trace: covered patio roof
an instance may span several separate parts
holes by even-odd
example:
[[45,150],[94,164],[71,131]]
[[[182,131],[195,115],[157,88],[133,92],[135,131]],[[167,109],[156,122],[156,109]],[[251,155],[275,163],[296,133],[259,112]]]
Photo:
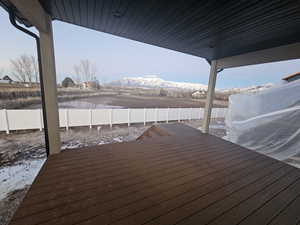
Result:
[[[32,224],[65,224],[170,224],[300,224],[299,205],[300,171],[297,169],[278,161],[209,135],[208,131],[218,69],[245,65],[300,58],[300,1],[262,0],[213,0],[209,1],[193,0],[116,0],[0,0],[1,5],[8,10],[12,24],[19,29],[34,37],[37,41],[43,99],[44,123],[48,130],[50,155],[10,225]],[[206,58],[211,64],[206,106],[204,113],[203,131],[189,131],[185,127],[168,127],[176,134],[168,136],[142,140],[131,143],[108,145],[94,149],[87,149],[59,154],[60,150],[59,121],[57,101],[55,62],[53,42],[52,23],[55,19],[166,48]],[[39,36],[33,34],[16,24],[15,20],[38,29]]]
[[[133,0],[53,0],[40,0],[41,5],[53,20],[58,20],[96,30],[158,46],[205,58],[209,61],[222,58],[280,46],[294,43],[300,41],[300,5],[299,1],[265,0],[234,1],[180,0],[168,0],[164,1],[154,0],[141,1]],[[28,26],[33,24],[19,10],[17,14],[20,21]],[[2,4],[8,6],[12,5],[8,0],[4,0]]]
[[[45,116],[44,123],[49,131],[50,149],[53,142],[54,153],[59,152],[58,115],[55,66],[52,27],[52,20],[58,20],[138,41],[204,58],[209,62],[211,66],[206,105],[204,115],[203,132],[208,134],[212,104],[217,76],[217,72],[221,69],[277,61],[300,58],[300,2],[296,0],[243,0],[239,1],[233,0],[213,0],[209,1],[199,0],[76,0],[0,0],[0,4],[10,13],[11,21],[18,21],[29,27],[34,25],[39,32],[39,37],[33,35],[41,45],[38,49],[41,63],[41,85],[44,89]],[[24,28],[17,28],[27,33]],[[47,122],[47,118],[52,122]],[[16,27],[16,23],[12,22]]]

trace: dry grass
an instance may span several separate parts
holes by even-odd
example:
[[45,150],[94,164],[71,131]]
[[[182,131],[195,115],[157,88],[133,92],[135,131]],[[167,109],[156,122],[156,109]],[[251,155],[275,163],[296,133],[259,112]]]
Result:
[[[162,107],[200,107],[204,106],[206,96],[204,95],[199,99],[192,99],[190,91],[174,90],[166,90],[165,96],[161,96],[161,89],[157,88],[150,89],[140,88],[118,87],[103,86],[100,90],[93,90],[74,88],[58,88],[58,98],[60,102],[83,98],[98,97],[102,97],[97,99],[94,98],[90,101],[100,101],[99,104],[103,104],[101,101],[106,98],[110,102],[109,105],[137,108]],[[41,95],[39,87],[17,87],[11,86],[2,88],[0,85],[0,108],[13,109],[18,109],[28,107],[26,106],[41,104]],[[228,100],[228,96],[225,96],[217,92],[214,104],[215,107],[227,107]]]
[[[11,109],[18,109],[23,108],[30,105],[37,104],[41,104],[41,93],[39,88],[35,87],[12,87],[8,88],[0,88],[0,108]],[[82,98],[92,97],[101,95],[101,93],[96,91],[82,89],[74,88],[58,88],[58,97],[59,101],[65,101]]]

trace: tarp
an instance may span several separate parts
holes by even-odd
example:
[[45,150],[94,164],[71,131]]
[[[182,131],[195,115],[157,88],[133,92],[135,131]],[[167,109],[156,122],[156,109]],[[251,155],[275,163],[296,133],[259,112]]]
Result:
[[263,153],[279,160],[283,160],[300,153],[300,81],[295,81],[290,83],[277,86],[257,93],[239,94],[230,96],[228,112],[225,120],[226,124],[227,134],[226,139],[232,142],[253,150]]

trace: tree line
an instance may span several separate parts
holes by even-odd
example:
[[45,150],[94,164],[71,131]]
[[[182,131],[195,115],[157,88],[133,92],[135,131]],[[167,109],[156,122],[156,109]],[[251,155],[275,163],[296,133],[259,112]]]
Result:
[[[37,83],[39,82],[39,73],[38,62],[35,56],[31,55],[23,54],[16,58],[10,60],[10,70],[11,74],[16,80],[20,82]],[[96,81],[97,79],[96,73],[97,73],[97,66],[87,59],[78,61],[80,62],[73,66],[74,74],[72,77],[75,81],[78,84],[82,82],[89,81]],[[0,75],[2,78],[5,74],[4,68],[0,68]]]

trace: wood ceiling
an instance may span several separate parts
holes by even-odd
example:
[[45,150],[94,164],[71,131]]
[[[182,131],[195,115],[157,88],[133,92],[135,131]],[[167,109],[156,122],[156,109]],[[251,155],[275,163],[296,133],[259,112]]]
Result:
[[142,42],[205,58],[209,60],[216,59],[293,43],[300,41],[300,0],[294,0],[172,0],[40,0],[46,11],[51,15],[54,20],[58,20]]

